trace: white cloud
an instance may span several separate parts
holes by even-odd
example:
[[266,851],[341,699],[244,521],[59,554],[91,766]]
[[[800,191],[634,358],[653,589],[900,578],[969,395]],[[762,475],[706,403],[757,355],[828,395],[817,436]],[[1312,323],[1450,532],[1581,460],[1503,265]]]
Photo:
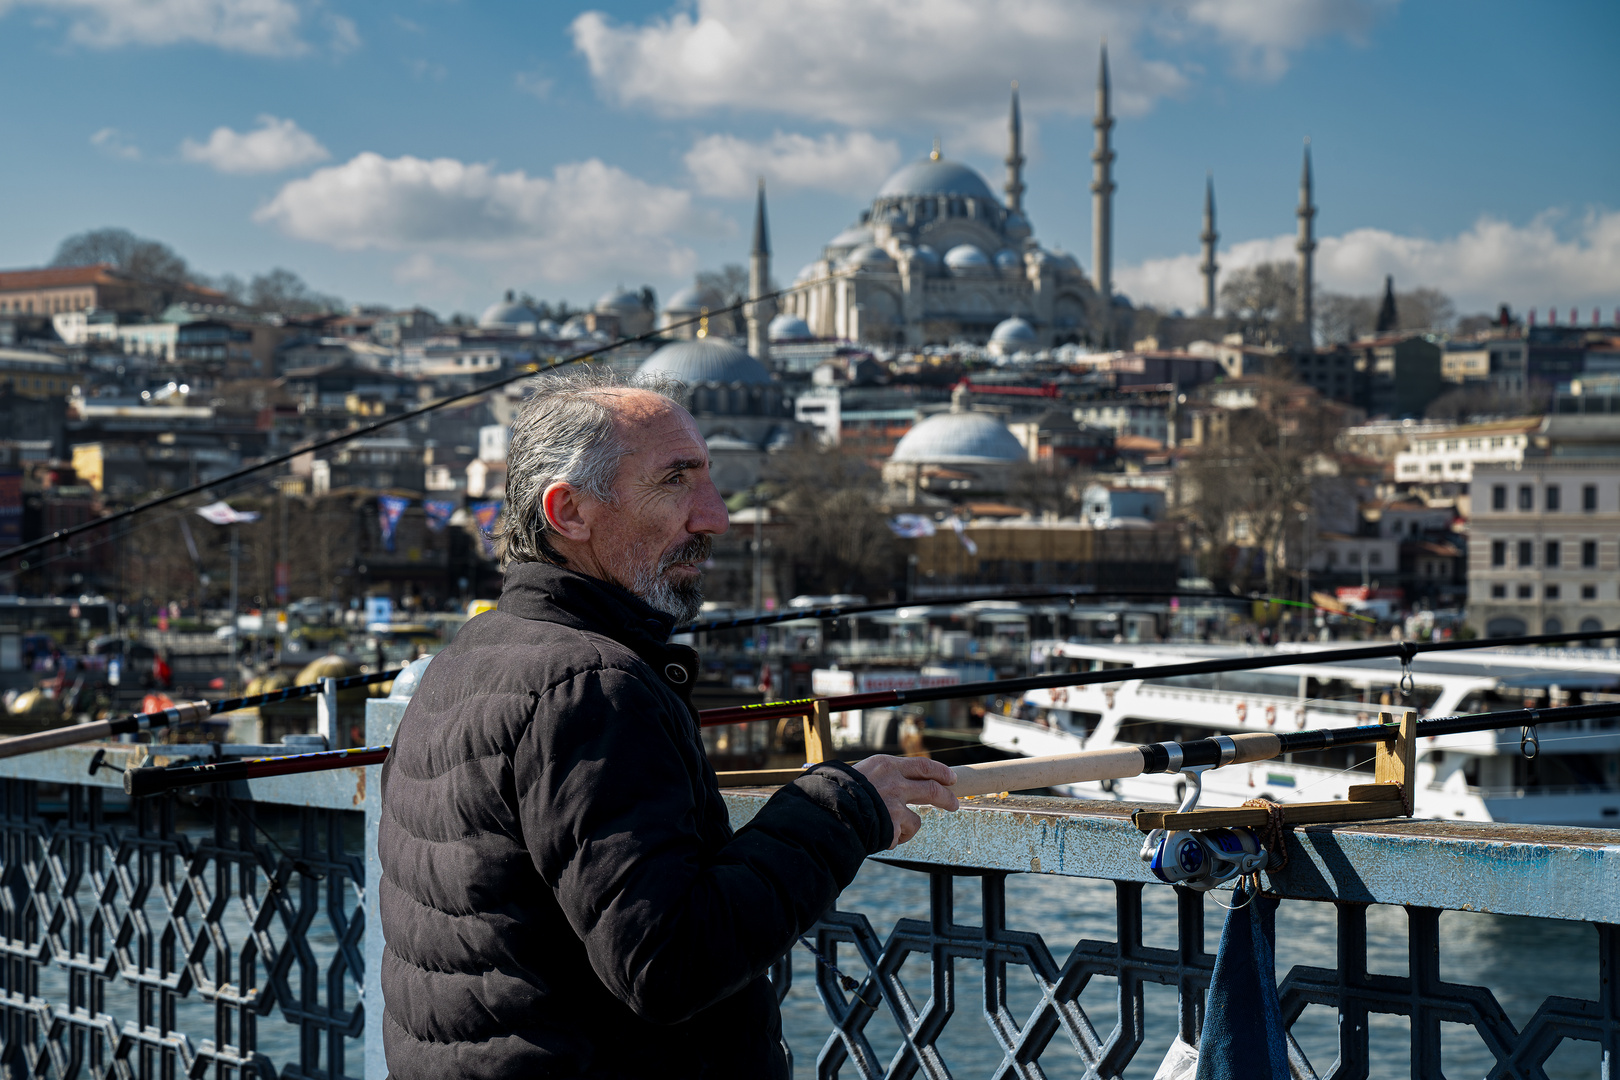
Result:
[[697,224],[688,192],[646,183],[596,159],[559,165],[549,177],[532,177],[521,171],[497,172],[488,165],[445,158],[426,160],[409,156],[390,159],[369,152],[288,183],[254,217],[292,236],[350,250],[368,249],[451,254],[515,264],[555,281],[616,272],[689,274],[695,261],[693,251],[677,242],[674,236]]
[[[202,44],[234,52],[271,56],[294,55],[309,49],[298,33],[303,12],[292,0],[0,0],[0,17],[13,8],[27,8],[66,19],[69,40],[88,47],[106,49],[132,45],[159,46],[181,44]],[[353,23],[335,17],[332,21],[336,36],[354,39]]]
[[207,165],[219,172],[231,174],[251,174],[277,172],[326,160],[331,154],[315,138],[290,119],[283,120],[267,114],[259,117],[259,128],[242,134],[223,126],[215,129],[205,144],[187,138],[181,145],[181,155],[187,161]]
[[761,175],[771,188],[809,188],[865,197],[899,164],[900,150],[895,141],[879,139],[867,132],[852,132],[842,135],[830,134],[815,138],[801,134],[778,132],[765,142],[753,142],[730,135],[716,134],[699,139],[685,156],[685,163],[700,190],[707,194],[734,197],[752,194]]
[[[1555,211],[1544,212],[1523,226],[1486,216],[1456,236],[1438,239],[1403,236],[1385,230],[1365,228],[1320,240],[1314,269],[1320,286],[1331,291],[1362,295],[1380,292],[1386,274],[1392,274],[1400,290],[1429,285],[1449,294],[1462,312],[1492,310],[1503,301],[1518,309],[1549,304],[1611,307],[1620,295],[1620,211],[1592,210],[1574,221]],[[1196,253],[1146,261],[1117,271],[1118,287],[1137,301],[1192,311],[1201,296]],[[1243,241],[1217,253],[1223,273],[1262,262],[1295,258],[1293,235]]]
[[637,23],[618,23],[600,11],[583,12],[571,25],[575,47],[586,57],[600,93],[622,104],[646,106],[666,114],[692,114],[719,108],[766,110],[828,122],[862,125],[925,121],[955,132],[957,125],[1004,109],[1007,80],[1018,79],[1031,108],[1083,114],[1092,108],[1098,45],[1108,38],[1117,110],[1127,115],[1147,109],[1159,97],[1184,91],[1196,66],[1146,58],[1142,48],[1220,39],[1247,72],[1278,74],[1290,52],[1323,35],[1358,32],[1398,0],[1201,0],[1189,7],[1181,0],[1014,0],[995,4],[967,0],[697,0],[691,9]]
[[105,127],[92,134],[89,141],[104,153],[120,159],[133,161],[141,159],[141,153],[138,147],[126,141],[124,135],[115,128]]

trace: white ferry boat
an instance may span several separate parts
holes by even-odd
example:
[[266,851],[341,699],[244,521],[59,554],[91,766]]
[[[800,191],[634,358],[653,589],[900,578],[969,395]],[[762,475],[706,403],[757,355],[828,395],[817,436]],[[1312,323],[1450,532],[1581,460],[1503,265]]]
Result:
[[[1047,672],[1118,670],[1117,682],[1035,691],[999,703],[984,719],[983,742],[998,749],[1030,756],[1257,731],[1336,727],[1376,723],[1380,705],[1413,706],[1421,717],[1620,700],[1620,654],[1612,650],[1487,649],[1418,656],[1411,665],[1414,686],[1410,697],[1400,692],[1401,669],[1397,659],[1314,664],[1310,654],[1328,647],[1304,644],[1267,649],[1211,645],[1133,645],[1042,643],[1035,652]],[[1539,726],[1536,756],[1524,756],[1519,729],[1424,738],[1417,752],[1415,814],[1438,818],[1620,828],[1620,718]],[[1342,800],[1352,784],[1371,782],[1373,748],[1348,746],[1205,772],[1200,806],[1236,805],[1255,796],[1282,802]],[[1122,801],[1179,802],[1187,786],[1181,775],[1159,774],[1060,788],[1073,797]],[[1132,678],[1132,669],[1237,656],[1271,656],[1281,652],[1298,653],[1298,663],[1261,670],[1196,676]]]

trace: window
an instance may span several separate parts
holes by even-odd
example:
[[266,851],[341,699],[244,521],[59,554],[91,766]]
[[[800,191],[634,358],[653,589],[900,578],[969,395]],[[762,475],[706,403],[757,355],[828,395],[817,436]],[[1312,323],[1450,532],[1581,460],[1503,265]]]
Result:
[[1545,567],[1554,568],[1561,566],[1561,547],[1559,541],[1546,541],[1545,546]]
[[1586,512],[1595,512],[1597,509],[1597,500],[1598,490],[1596,485],[1584,485],[1582,491],[1582,509]]
[[1507,562],[1507,542],[1498,540],[1491,543],[1491,567],[1505,567]]
[[1544,596],[1548,600],[1558,600],[1560,597],[1560,586],[1556,584],[1549,584],[1545,586]]
[[1506,485],[1498,484],[1492,486],[1492,509],[1496,511],[1505,511],[1507,508],[1507,489]]
[[1549,485],[1545,491],[1545,508],[1547,512],[1558,512],[1561,508],[1561,488],[1556,485]]
[[1581,600],[1595,600],[1597,597],[1597,587],[1592,584],[1581,585]]
[[1529,600],[1533,598],[1532,586],[1525,584],[1517,585],[1517,597],[1521,600]]
[[1381,553],[1377,551],[1373,551],[1368,556],[1368,565],[1373,566],[1381,565]]
[[1504,599],[1506,596],[1506,586],[1502,584],[1493,584],[1491,587],[1491,597],[1494,599]]
[[1533,542],[1526,540],[1518,541],[1518,559],[1517,564],[1521,567],[1528,567],[1533,566],[1534,561],[1533,556]]
[[1533,510],[1533,488],[1528,485],[1523,485],[1519,487],[1518,502],[1518,508],[1522,511],[1529,511]]
[[1596,568],[1598,564],[1598,550],[1596,541],[1588,540],[1581,543],[1581,567],[1586,568]]

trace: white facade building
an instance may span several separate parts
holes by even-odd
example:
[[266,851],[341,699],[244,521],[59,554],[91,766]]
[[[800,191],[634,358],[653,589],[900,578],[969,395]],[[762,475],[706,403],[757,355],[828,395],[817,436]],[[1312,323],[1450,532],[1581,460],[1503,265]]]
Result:
[[1524,461],[1533,434],[1543,425],[1540,417],[1532,417],[1460,426],[1443,430],[1425,430],[1412,436],[1409,448],[1396,454],[1394,462],[1396,483],[1419,485],[1438,495],[1453,495],[1468,490],[1476,467],[1487,465],[1511,465]]
[[1481,465],[1475,468],[1469,543],[1468,624],[1486,637],[1620,627],[1620,460],[1530,458],[1517,465]]

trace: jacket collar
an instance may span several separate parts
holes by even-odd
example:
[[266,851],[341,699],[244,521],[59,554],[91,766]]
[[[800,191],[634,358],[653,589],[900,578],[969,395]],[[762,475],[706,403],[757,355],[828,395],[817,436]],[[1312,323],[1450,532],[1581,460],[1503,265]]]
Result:
[[661,677],[684,696],[688,696],[697,674],[696,652],[668,641],[676,622],[675,617],[655,609],[619,585],[545,562],[512,563],[505,569],[505,582],[499,602],[500,611],[521,618],[555,623],[608,636],[631,649],[648,662]]

